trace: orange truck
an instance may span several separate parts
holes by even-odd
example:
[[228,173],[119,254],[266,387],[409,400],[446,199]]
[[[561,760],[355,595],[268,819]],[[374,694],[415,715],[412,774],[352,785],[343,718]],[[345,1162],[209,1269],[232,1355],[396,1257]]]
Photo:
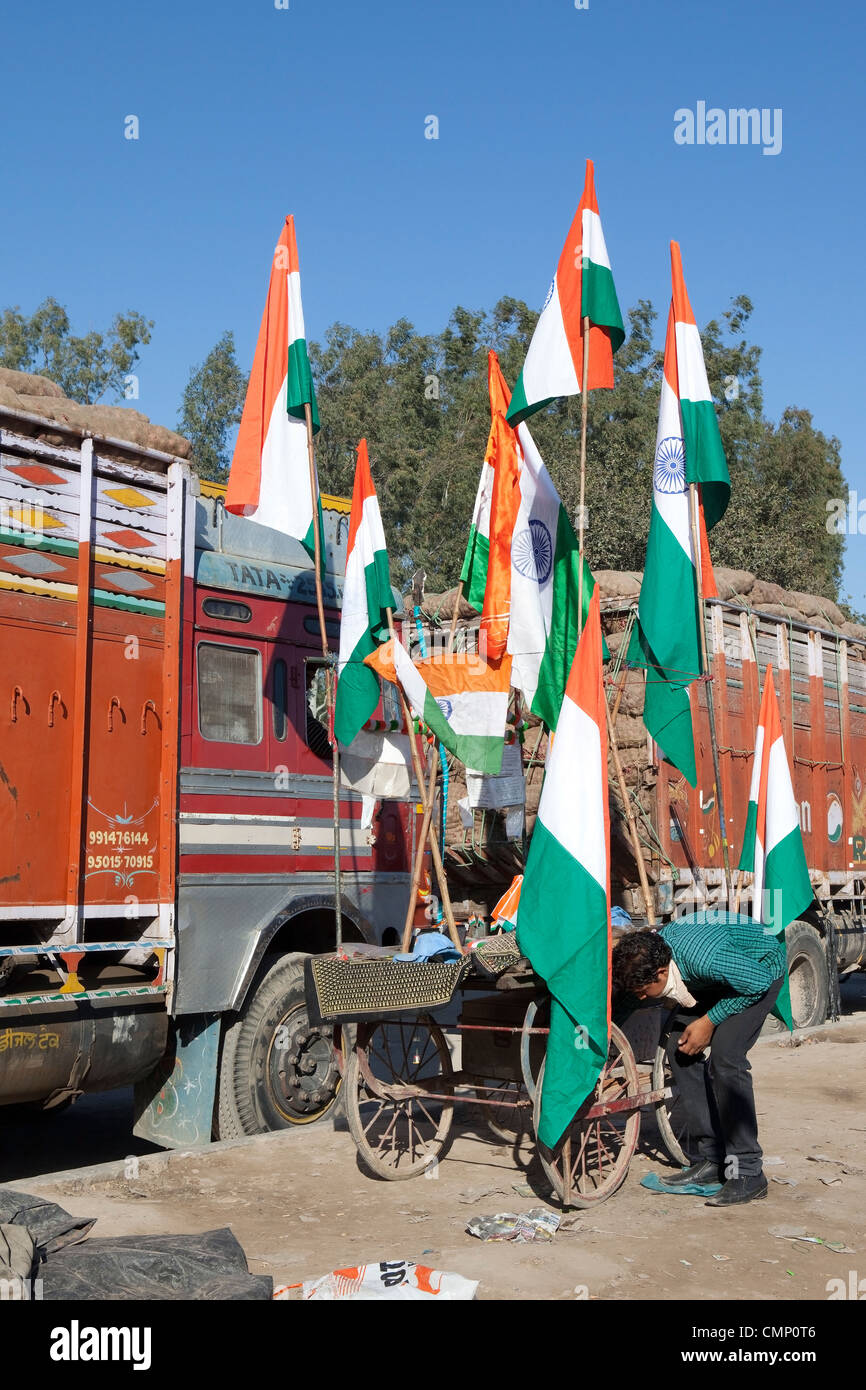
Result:
[[[137,1134],[169,1147],[311,1123],[332,1110],[340,1087],[332,1036],[309,1022],[303,990],[303,957],[335,947],[333,790],[314,575],[305,551],[290,538],[225,513],[222,488],[199,481],[181,458],[0,406],[0,1102],[59,1107],[86,1093],[135,1083]],[[342,933],[346,941],[388,944],[397,939],[405,916],[416,825],[408,804],[341,791]],[[337,646],[349,505],[323,497],[327,559],[325,606],[331,648]]]

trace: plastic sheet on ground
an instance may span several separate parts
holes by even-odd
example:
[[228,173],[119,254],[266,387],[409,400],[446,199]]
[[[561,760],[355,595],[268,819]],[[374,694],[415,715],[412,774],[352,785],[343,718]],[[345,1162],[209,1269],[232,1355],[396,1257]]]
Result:
[[[406,1260],[394,1260],[342,1269],[303,1283],[302,1299],[326,1301],[349,1299],[360,1301],[383,1300],[414,1301],[436,1299],[443,1301],[468,1301],[473,1300],[479,1283],[455,1273],[439,1271]],[[289,1297],[286,1289],[277,1291],[275,1298]]]
[[551,1241],[560,1224],[561,1218],[557,1212],[541,1207],[537,1207],[520,1214],[506,1213],[474,1217],[467,1224],[466,1231],[484,1241],[512,1241],[518,1243],[525,1243],[537,1241]]
[[[23,1192],[3,1188],[0,1192],[0,1223],[8,1232],[20,1228],[32,1238],[34,1257],[33,1273],[42,1283],[41,1298],[46,1301],[135,1300],[270,1300],[274,1289],[271,1277],[250,1275],[243,1249],[229,1228],[189,1235],[157,1235],[86,1239],[95,1218],[75,1218],[56,1204]],[[1,1248],[11,1254],[11,1240],[6,1240]],[[9,1257],[8,1263],[21,1278],[18,1262],[13,1266]]]

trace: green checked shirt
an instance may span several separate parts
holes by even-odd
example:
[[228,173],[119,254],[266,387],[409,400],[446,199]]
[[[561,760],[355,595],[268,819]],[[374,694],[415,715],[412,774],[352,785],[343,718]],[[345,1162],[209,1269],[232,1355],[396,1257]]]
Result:
[[707,1016],[714,1025],[754,1004],[786,970],[787,959],[784,942],[765,930],[764,926],[743,915],[706,912],[691,915],[673,922],[658,932],[670,948],[685,983],[693,992],[722,991],[722,996],[708,1011]]

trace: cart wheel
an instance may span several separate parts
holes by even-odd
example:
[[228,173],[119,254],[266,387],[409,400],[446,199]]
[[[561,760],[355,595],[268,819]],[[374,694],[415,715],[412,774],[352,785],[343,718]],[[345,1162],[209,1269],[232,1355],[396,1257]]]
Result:
[[652,1079],[652,1090],[660,1090],[666,1087],[672,1087],[673,1093],[671,1097],[657,1103],[655,1107],[655,1118],[660,1135],[666,1149],[675,1162],[686,1168],[696,1159],[689,1155],[690,1135],[684,1107],[674,1082],[663,1039],[657,1049],[653,1064]]
[[[496,1086],[475,1086],[478,1099],[487,1103],[479,1105],[482,1117],[493,1134],[503,1142],[510,1145],[520,1140],[522,1136],[531,1132],[531,1108],[527,1103],[527,1091],[519,1080],[500,1081]],[[523,1100],[522,1106],[514,1103]]]
[[[454,1113],[451,1055],[441,1030],[429,1017],[360,1024],[355,1047],[348,1059],[344,1088],[347,1120],[363,1166],[373,1176],[393,1181],[411,1178],[422,1174],[433,1175],[437,1164],[446,1150]],[[387,1088],[421,1084],[426,1089],[442,1089],[441,1097],[394,1096],[382,1093]]]
[[[559,1150],[551,1162],[539,1148],[539,1158],[556,1194],[562,1201],[564,1192],[562,1149],[566,1138],[571,1140],[571,1188],[570,1205],[579,1208],[595,1206],[610,1197],[622,1184],[637,1143],[640,1121],[639,1110],[615,1113],[584,1121],[580,1116],[597,1104],[640,1095],[640,1079],[632,1050],[621,1030],[612,1024],[608,1059],[595,1088],[575,1116]],[[544,1069],[543,1065],[538,1077],[534,1111],[536,1133],[539,1122]]]

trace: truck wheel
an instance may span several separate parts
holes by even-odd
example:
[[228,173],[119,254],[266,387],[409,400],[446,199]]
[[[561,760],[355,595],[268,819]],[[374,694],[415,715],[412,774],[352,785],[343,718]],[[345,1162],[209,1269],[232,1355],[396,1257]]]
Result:
[[816,1026],[826,1021],[829,1007],[829,977],[824,943],[815,928],[807,922],[797,920],[788,927],[786,933],[790,987],[793,1020],[796,1027]]
[[[829,978],[824,943],[816,929],[807,922],[796,920],[787,927],[786,935],[792,1014],[795,1028],[817,1026],[825,1022],[829,1007]],[[766,1032],[786,1032],[784,1025],[775,1016],[769,1016],[765,1025]]]
[[335,1111],[342,1079],[334,1057],[332,1026],[310,1026],[304,992],[303,954],[267,959],[239,1014],[224,1032],[219,1076],[216,1127],[218,1136],[223,1139],[264,1133],[312,1123]]

